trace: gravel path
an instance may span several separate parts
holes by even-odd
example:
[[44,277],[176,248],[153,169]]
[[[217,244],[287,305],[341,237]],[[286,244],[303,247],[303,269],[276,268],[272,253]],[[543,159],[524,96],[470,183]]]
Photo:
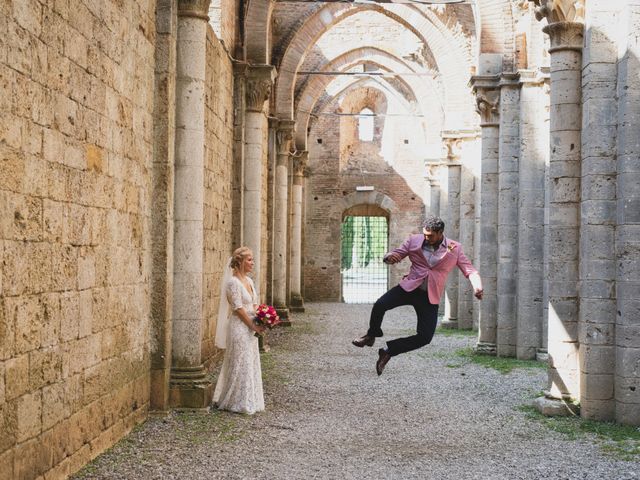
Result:
[[[381,377],[376,376],[375,365],[380,339],[374,348],[357,349],[349,341],[365,332],[370,306],[335,304],[309,304],[306,313],[295,316],[295,326],[270,333],[271,352],[262,356],[267,411],[252,417],[215,411],[208,414],[173,413],[165,418],[152,418],[74,477],[88,479],[391,479],[640,479],[640,463],[605,455],[597,438],[588,436],[573,440],[528,417],[520,408],[531,401],[546,385],[545,369],[518,369],[506,375],[456,356],[456,350],[474,345],[475,337],[437,333],[430,346],[392,359]],[[389,313],[383,325],[387,339],[405,335],[416,327],[412,309],[402,308]]]

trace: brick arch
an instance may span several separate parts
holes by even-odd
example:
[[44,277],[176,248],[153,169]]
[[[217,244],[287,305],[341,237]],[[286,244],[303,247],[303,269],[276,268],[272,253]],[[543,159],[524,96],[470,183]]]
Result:
[[249,0],[244,23],[246,58],[249,62],[257,64],[269,64],[271,60],[271,18],[274,6],[274,2],[270,0]]
[[387,214],[386,218],[393,217],[399,210],[395,202],[389,197],[383,193],[374,191],[368,192],[353,192],[342,197],[339,202],[339,211],[344,214],[346,212],[362,205],[374,205]]
[[467,84],[471,63],[470,52],[466,51],[459,38],[452,34],[432,12],[423,12],[411,6],[399,4],[371,5],[360,5],[356,7],[351,4],[333,3],[320,10],[308,20],[292,39],[286,50],[279,68],[280,74],[276,83],[276,113],[279,118],[291,119],[293,115],[293,99],[296,74],[308,51],[318,38],[332,27],[349,16],[366,11],[376,11],[395,20],[416,34],[433,52],[438,71],[442,73],[445,86],[450,91],[447,95],[447,107],[473,111],[473,104]]
[[515,8],[510,0],[476,0],[476,7],[479,18],[478,23],[480,24],[477,30],[479,37],[480,53],[498,53],[504,55],[504,59],[505,67],[513,64],[515,56],[515,42],[514,21],[512,8]]
[[[333,71],[346,70],[356,65],[365,63],[378,65],[382,69],[390,72],[399,71],[416,72],[413,68],[404,61],[381,49],[372,47],[366,47],[347,52],[323,66],[322,71]],[[316,103],[335,78],[330,76],[320,75],[314,77],[305,85],[304,89],[298,97],[295,114],[296,124],[295,141],[297,149],[306,150],[307,130],[310,114],[314,109]],[[422,77],[408,77],[402,80],[413,93],[422,113],[427,114],[431,117],[439,118],[443,122],[444,112],[443,99],[438,96],[438,87],[433,79],[429,78],[431,85],[425,82]]]

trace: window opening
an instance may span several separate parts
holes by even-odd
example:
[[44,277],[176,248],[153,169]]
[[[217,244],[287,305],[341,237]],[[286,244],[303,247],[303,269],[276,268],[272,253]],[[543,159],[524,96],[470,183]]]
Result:
[[374,128],[374,115],[372,111],[368,108],[364,108],[360,113],[358,119],[358,125],[359,139],[360,141],[369,142],[373,140]]
[[342,223],[341,234],[341,264],[342,296],[344,303],[374,303],[388,289],[388,267],[382,261],[383,256],[386,252],[388,247],[388,225],[386,217],[364,216],[346,216]]

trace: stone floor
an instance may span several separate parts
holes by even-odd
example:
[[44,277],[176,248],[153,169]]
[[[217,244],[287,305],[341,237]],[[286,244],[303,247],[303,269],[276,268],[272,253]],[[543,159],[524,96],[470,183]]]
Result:
[[[437,334],[431,345],[391,360],[381,378],[374,371],[377,348],[356,349],[349,341],[365,331],[370,305],[309,304],[306,313],[294,316],[294,326],[270,333],[271,352],[262,356],[267,411],[252,417],[215,411],[204,414],[173,413],[163,418],[152,418],[77,475],[77,479],[308,479],[616,479],[640,478],[640,457],[628,461],[606,452],[604,441],[589,435],[572,436],[549,429],[542,421],[528,416],[525,407],[546,385],[544,368],[523,368],[504,374],[471,361],[459,353],[475,343],[474,336]],[[388,315],[383,326],[388,338],[405,335],[415,328],[413,310],[401,308]]]

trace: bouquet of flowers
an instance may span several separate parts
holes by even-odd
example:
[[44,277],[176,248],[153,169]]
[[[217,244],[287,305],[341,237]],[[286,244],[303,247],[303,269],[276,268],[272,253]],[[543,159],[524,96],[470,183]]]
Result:
[[258,325],[260,325],[270,329],[282,322],[274,307],[266,304],[262,304],[257,307],[256,314],[254,318],[254,322]]

